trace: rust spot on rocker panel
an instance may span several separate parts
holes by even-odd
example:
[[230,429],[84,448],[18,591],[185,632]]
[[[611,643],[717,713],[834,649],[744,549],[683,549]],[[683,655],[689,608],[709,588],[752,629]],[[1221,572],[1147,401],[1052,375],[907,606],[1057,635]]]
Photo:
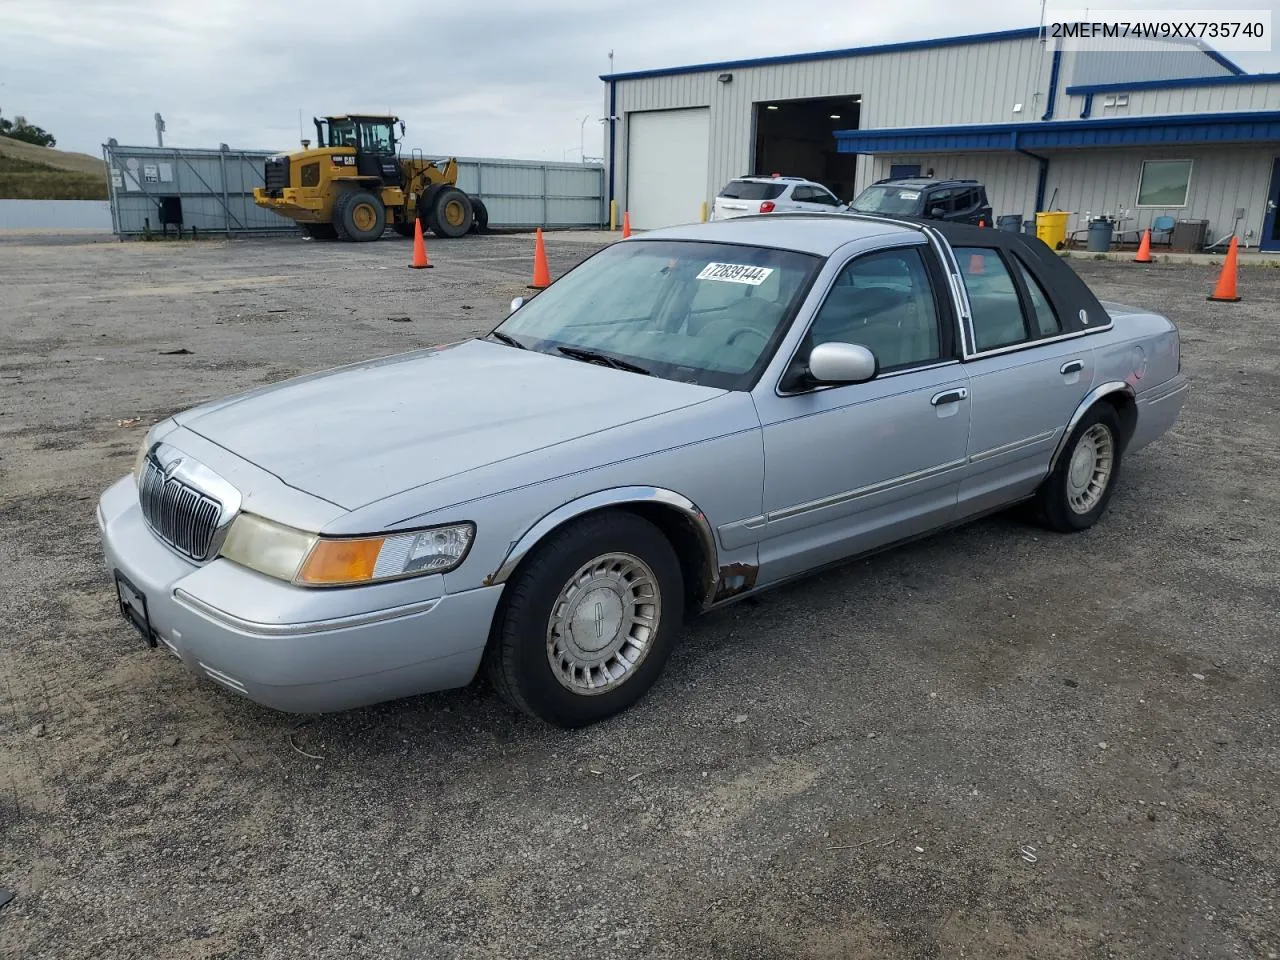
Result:
[[720,567],[715,601],[721,601],[750,590],[754,587],[758,574],[758,566],[744,563],[736,563]]

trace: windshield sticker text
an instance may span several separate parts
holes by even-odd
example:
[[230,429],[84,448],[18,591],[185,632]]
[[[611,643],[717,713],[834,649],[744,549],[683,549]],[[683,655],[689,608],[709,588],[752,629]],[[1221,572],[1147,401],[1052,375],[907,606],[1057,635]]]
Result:
[[904,190],[899,192],[899,198],[903,200],[916,200],[921,196],[919,191]]
[[764,282],[773,272],[773,268],[736,264],[712,262],[708,264],[697,276],[697,280],[712,280],[726,282],[742,283],[757,286]]

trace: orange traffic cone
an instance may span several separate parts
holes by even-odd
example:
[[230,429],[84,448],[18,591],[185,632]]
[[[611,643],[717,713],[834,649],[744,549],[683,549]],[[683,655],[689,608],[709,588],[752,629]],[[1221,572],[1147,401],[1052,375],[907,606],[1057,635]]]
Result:
[[978,225],[979,228],[985,228],[985,220],[984,218],[980,218]]
[[409,266],[415,269],[428,268],[432,267],[428,260],[423,234],[421,220],[415,218],[415,229],[413,253],[412,260]]
[[622,238],[627,238],[631,236],[631,229],[629,215],[629,211],[624,211],[624,214],[622,228]]
[[972,275],[980,275],[984,273],[984,258],[982,254],[971,254],[968,273]]
[[1238,261],[1237,238],[1233,236],[1218,280],[1213,292],[1207,299],[1213,301],[1237,302],[1241,299],[1237,294],[1237,281]]
[[1139,248],[1135,257],[1134,262],[1139,263],[1153,263],[1150,251],[1151,239],[1151,232],[1148,227],[1144,232]]
[[528,285],[530,289],[541,290],[549,286],[551,281],[545,248],[542,230],[539,226],[536,231],[535,240],[535,254],[532,284]]

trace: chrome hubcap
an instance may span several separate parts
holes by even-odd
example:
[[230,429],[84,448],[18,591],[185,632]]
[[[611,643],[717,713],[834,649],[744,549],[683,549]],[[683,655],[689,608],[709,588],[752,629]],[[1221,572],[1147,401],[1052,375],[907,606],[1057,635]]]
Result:
[[579,695],[596,695],[614,689],[631,676],[647,656],[661,619],[661,596],[656,577],[648,565],[632,554],[612,553],[595,558],[578,569],[562,589],[554,605],[547,627],[547,654],[554,673],[561,685]]
[[1111,432],[1105,425],[1099,423],[1091,426],[1080,438],[1070,460],[1066,484],[1069,507],[1077,514],[1087,514],[1099,503],[1110,481],[1114,460],[1114,439]]

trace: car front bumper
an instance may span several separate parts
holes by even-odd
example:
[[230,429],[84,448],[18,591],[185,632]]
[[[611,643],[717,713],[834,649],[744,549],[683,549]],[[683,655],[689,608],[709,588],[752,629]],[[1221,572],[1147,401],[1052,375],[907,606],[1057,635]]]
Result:
[[143,518],[133,477],[125,477],[104,492],[97,509],[108,572],[121,574],[144,597],[153,638],[180,658],[189,670],[268,707],[283,711],[305,713],[329,712],[469,684],[479,665],[502,587],[496,586],[406,600],[403,580],[392,593],[381,585],[331,590],[308,590],[277,581],[222,559],[198,567],[177,555],[151,533]]

